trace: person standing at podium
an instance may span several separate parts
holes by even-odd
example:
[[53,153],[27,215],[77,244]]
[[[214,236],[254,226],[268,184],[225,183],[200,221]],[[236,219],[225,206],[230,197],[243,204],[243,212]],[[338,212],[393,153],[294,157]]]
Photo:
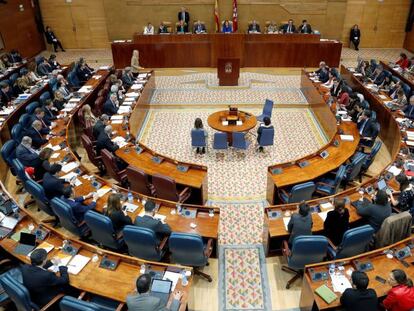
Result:
[[181,7],[181,11],[178,14],[178,20],[179,22],[183,21],[184,23],[188,25],[190,20],[190,16],[188,12],[187,12],[185,7]]
[[232,27],[232,26],[229,22],[228,20],[225,20],[222,26],[222,33],[231,33],[233,32]]

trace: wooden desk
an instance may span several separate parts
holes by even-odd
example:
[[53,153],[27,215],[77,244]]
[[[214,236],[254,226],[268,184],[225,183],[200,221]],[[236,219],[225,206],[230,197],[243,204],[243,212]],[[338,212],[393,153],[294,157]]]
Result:
[[21,63],[9,68],[8,69],[4,74],[0,74],[0,82],[6,80],[10,78],[10,76],[14,74],[15,73],[19,73],[20,69],[27,66],[25,65],[28,63]]
[[[356,259],[361,262],[368,261],[372,263],[374,269],[366,272],[370,280],[369,287],[375,290],[378,297],[386,296],[391,287],[390,285],[381,283],[375,280],[375,276],[379,276],[386,280],[390,272],[394,269],[401,269],[405,271],[408,278],[414,278],[414,265],[411,265],[407,268],[398,260],[394,257],[390,259],[383,252],[387,250],[398,250],[409,245],[414,243],[413,238],[408,238],[392,245],[353,257],[334,261],[320,263],[306,266],[303,281],[300,303],[300,311],[321,310],[328,310],[339,309],[341,306],[339,298],[342,293],[336,293],[338,298],[329,305],[314,292],[320,285],[327,284],[333,290],[330,280],[326,281],[317,281],[313,282],[309,271],[312,269],[316,272],[321,271],[329,271],[329,264],[333,264],[342,265],[347,272],[349,269],[356,270],[355,263]],[[403,259],[409,263],[414,263],[414,256],[412,255]],[[349,280],[351,278],[347,276]]]
[[147,35],[135,34],[132,42],[111,43],[114,64],[116,68],[123,68],[130,65],[130,61],[133,49],[138,49],[140,53],[140,61],[142,66],[151,68],[180,67],[217,67],[217,58],[239,58],[241,67],[317,67],[320,61],[324,60],[330,66],[335,67],[339,66],[342,44],[336,41],[320,41],[320,35],[296,34],[250,34],[236,33],[230,34],[213,33],[209,34],[189,34]]

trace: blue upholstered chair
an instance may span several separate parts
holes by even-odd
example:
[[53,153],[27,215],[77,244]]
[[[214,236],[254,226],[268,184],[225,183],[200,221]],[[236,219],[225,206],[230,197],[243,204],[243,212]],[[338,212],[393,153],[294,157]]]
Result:
[[21,162],[21,161],[16,158],[15,158],[13,159],[12,160],[12,166],[14,171],[15,171],[18,178],[24,185],[29,178],[29,177],[26,172],[25,169],[24,165]]
[[283,203],[297,203],[303,201],[307,201],[311,199],[313,194],[315,190],[315,183],[311,181],[293,186],[289,192],[283,189],[280,189],[279,193],[280,199],[281,199]]
[[411,96],[411,90],[410,86],[405,83],[402,84],[402,89],[403,89],[405,94],[408,100]]
[[[29,292],[26,287],[15,279],[9,274],[4,274],[0,279],[1,284],[3,288],[9,297],[14,303],[18,311],[27,311],[40,310],[40,307],[31,301]],[[52,299],[48,304],[49,307],[58,301],[63,297],[63,294],[59,294]],[[43,307],[42,310],[46,310],[46,307]]]
[[100,213],[90,210],[84,215],[84,220],[91,231],[91,236],[94,241],[98,242],[100,246],[106,247],[115,250],[120,250],[124,246],[124,242],[122,238],[118,236],[117,232],[114,230],[112,222],[110,218]]
[[[2,158],[9,167],[10,168],[12,168],[12,161],[16,156],[15,152],[16,148],[16,142],[13,140],[9,140],[5,143],[4,143],[0,150]],[[12,173],[15,177],[16,173],[14,170],[13,171],[12,169]]]
[[347,230],[344,234],[341,244],[336,247],[330,242],[329,253],[332,258],[337,259],[352,257],[368,251],[368,246],[373,238],[374,230],[370,225],[365,225],[359,227]]
[[272,100],[268,99],[266,99],[265,102],[263,109],[262,114],[256,117],[258,121],[263,122],[264,117],[269,117],[270,119],[272,115],[272,111],[274,103]]
[[25,183],[25,188],[27,192],[31,195],[36,202],[39,209],[40,209],[46,213],[50,216],[56,216],[53,211],[50,205],[50,203],[46,196],[43,188],[42,185],[31,179],[28,179]]
[[79,84],[81,84],[76,74],[76,71],[73,70],[68,74],[67,79],[68,82],[70,87],[73,88],[78,88],[82,85]]
[[27,105],[25,110],[27,114],[33,114],[36,108],[40,107],[40,103],[38,101],[34,101]]
[[24,130],[23,126],[19,123],[18,123],[14,125],[11,130],[11,136],[14,141],[15,141],[16,145],[19,144],[20,144],[22,138],[24,134]]
[[224,150],[228,149],[227,134],[222,132],[216,132],[215,134],[214,132],[213,145],[213,149],[216,150]]
[[368,154],[367,155],[362,165],[361,169],[361,173],[365,173],[369,168],[373,162],[382,145],[382,142],[377,140],[371,149],[371,152]]
[[233,140],[232,145],[233,148],[243,150],[247,150],[249,146],[249,144],[247,140],[245,138],[246,133],[242,132],[233,132],[232,135]]
[[50,93],[47,91],[44,92],[40,95],[39,100],[42,106],[43,105],[44,105],[46,101],[46,100],[51,99]]
[[196,129],[192,129],[191,132],[191,144],[192,148],[203,148],[207,147],[205,132],[204,130]]
[[317,192],[325,196],[334,195],[338,190],[341,184],[346,172],[346,168],[344,165],[340,166],[336,173],[335,178],[324,177],[316,183],[316,192]]
[[260,147],[271,146],[274,144],[274,129],[273,127],[269,128],[263,127],[262,130],[262,134],[261,132],[260,138],[258,142]]
[[57,79],[58,78],[54,77],[50,79],[49,82],[49,86],[51,87],[52,91],[53,94],[57,89]]
[[97,296],[93,296],[87,301],[81,300],[74,297],[68,296],[64,296],[60,302],[59,306],[61,311],[110,311],[121,310],[121,308],[117,309],[120,305],[119,302],[111,300],[110,299]]
[[90,232],[85,222],[79,222],[73,215],[71,207],[65,202],[61,199],[56,197],[50,201],[52,210],[56,215],[59,219],[59,221],[62,227],[79,237],[83,237],[87,236]]
[[350,163],[346,165],[346,173],[343,181],[344,183],[345,189],[347,184],[348,183],[352,181],[358,177],[359,179],[362,166],[367,156],[366,154],[359,152],[357,152],[352,159],[351,163]]
[[9,85],[11,89],[12,87],[19,76],[18,73],[13,73],[9,78]]
[[292,283],[303,275],[303,272],[305,265],[321,262],[324,260],[327,255],[328,247],[328,241],[327,237],[315,235],[311,236],[307,236],[303,235],[295,238],[292,243],[292,247],[290,249],[287,241],[283,241],[283,252],[287,259],[288,266],[282,266],[283,271],[295,274],[294,277],[287,282],[286,288],[289,289]]
[[200,235],[197,234],[173,232],[169,239],[169,249],[171,253],[171,259],[173,262],[181,265],[190,266],[194,268],[194,273],[199,275],[205,278],[210,282],[212,282],[212,278],[207,274],[200,271],[199,269],[204,267],[204,266],[208,265],[208,260],[211,255],[213,248],[213,241],[214,240],[210,239],[205,243]]
[[160,244],[154,231],[150,229],[142,227],[128,225],[123,228],[123,234],[126,245],[127,244],[130,255],[146,260],[151,261],[161,261],[165,253],[165,246],[168,238],[163,239]]
[[30,127],[32,123],[32,115],[28,114],[29,113],[25,113],[21,115],[19,119],[19,124],[24,128],[22,129],[26,129]]

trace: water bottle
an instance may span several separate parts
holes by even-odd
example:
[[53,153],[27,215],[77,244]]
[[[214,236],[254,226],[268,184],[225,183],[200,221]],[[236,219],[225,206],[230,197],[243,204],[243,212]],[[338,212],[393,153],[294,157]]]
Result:
[[176,204],[176,210],[178,215],[180,215],[182,210],[182,208],[180,204]]
[[187,286],[188,284],[188,280],[184,269],[182,272],[182,278],[181,280],[182,286]]
[[130,190],[128,192],[127,198],[128,196],[128,202],[132,204],[134,199],[132,194]]

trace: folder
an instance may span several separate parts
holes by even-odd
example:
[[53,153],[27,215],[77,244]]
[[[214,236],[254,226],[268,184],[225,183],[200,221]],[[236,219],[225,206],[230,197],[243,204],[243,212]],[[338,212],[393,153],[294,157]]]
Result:
[[324,284],[316,289],[315,292],[317,294],[328,304],[329,304],[336,300],[337,299],[337,295],[327,286]]

